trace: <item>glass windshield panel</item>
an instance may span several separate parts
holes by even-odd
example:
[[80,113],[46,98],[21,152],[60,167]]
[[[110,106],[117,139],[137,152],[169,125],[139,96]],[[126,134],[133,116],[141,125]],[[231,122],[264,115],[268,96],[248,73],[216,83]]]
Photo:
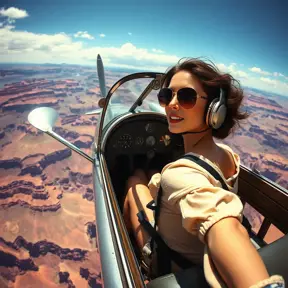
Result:
[[159,104],[158,100],[157,95],[159,91],[159,89],[155,90],[152,90],[147,96],[144,100],[140,108],[140,109],[144,109],[148,111],[154,111],[154,113],[156,109],[162,112],[163,114],[165,111],[166,110],[162,108]]
[[[142,78],[130,80],[124,83],[120,86],[118,88],[112,95],[108,104],[106,112],[104,116],[104,123],[103,128],[105,128],[108,123],[118,116],[124,114],[128,112],[138,98],[143,92],[153,79],[154,78]],[[149,106],[146,102],[136,108],[135,110],[140,111],[138,110],[144,111],[142,110],[152,111]],[[149,94],[153,94],[155,90],[152,90]]]

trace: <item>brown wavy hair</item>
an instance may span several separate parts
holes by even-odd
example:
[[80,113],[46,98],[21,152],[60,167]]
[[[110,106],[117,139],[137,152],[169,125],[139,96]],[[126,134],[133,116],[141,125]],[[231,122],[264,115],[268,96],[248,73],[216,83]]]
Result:
[[233,76],[227,73],[221,73],[214,63],[211,61],[205,62],[199,58],[188,58],[184,59],[180,59],[180,61],[166,72],[162,81],[162,87],[168,87],[173,76],[178,72],[184,70],[196,76],[201,82],[204,90],[208,97],[208,101],[204,116],[204,120],[206,123],[206,114],[209,106],[213,99],[220,96],[220,86],[225,92],[226,97],[227,114],[223,125],[218,129],[212,129],[212,136],[219,139],[224,139],[232,132],[234,132],[235,128],[240,126],[240,121],[245,119],[250,115],[246,112],[240,112],[241,106],[244,96],[243,90],[240,85],[239,81],[233,78]]

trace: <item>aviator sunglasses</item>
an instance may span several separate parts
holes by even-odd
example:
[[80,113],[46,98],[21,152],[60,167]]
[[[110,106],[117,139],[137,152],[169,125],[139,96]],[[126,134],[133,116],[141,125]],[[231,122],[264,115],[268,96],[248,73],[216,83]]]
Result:
[[185,87],[178,90],[177,93],[175,92],[170,88],[163,88],[159,91],[158,95],[158,99],[160,106],[164,107],[168,106],[172,99],[174,94],[175,93],[177,94],[177,98],[179,105],[183,107],[185,109],[190,109],[194,107],[198,98],[207,99],[207,97],[205,96],[201,96],[197,95],[197,93],[194,89],[189,87]]

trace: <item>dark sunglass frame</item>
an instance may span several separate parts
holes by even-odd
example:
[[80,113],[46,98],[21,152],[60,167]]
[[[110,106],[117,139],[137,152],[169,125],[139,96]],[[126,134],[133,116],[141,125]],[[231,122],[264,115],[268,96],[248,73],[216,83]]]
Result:
[[[206,96],[198,95],[195,89],[194,89],[190,87],[185,87],[180,89],[176,92],[175,92],[170,88],[166,88],[166,87],[161,89],[157,95],[160,106],[165,107],[169,105],[175,94],[177,94],[177,98],[179,105],[185,109],[190,109],[194,107],[198,98],[207,99],[209,98]],[[163,93],[164,90],[167,91],[165,96]],[[162,94],[162,101],[161,98],[161,92]],[[163,98],[166,98],[164,102]],[[187,94],[182,94],[185,93]]]

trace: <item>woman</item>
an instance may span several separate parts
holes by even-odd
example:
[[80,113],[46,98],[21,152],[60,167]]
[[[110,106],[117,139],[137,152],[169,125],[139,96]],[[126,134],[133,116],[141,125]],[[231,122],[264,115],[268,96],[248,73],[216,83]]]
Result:
[[[158,231],[169,247],[181,254],[197,265],[204,266],[205,278],[211,287],[255,287],[263,287],[271,283],[284,283],[282,277],[277,276],[270,277],[261,258],[250,241],[247,230],[241,225],[243,206],[237,194],[237,181],[240,168],[239,156],[228,146],[214,143],[213,137],[223,139],[227,137],[241,120],[247,118],[246,114],[241,112],[240,108],[243,98],[243,92],[234,78],[228,74],[221,74],[214,65],[209,64],[197,59],[190,59],[180,62],[166,73],[158,98],[160,105],[165,107],[170,132],[183,135],[185,154],[197,155],[210,164],[219,172],[228,186],[230,191],[221,188],[221,184],[204,169],[198,165],[185,159],[178,160],[165,166],[160,174],[154,174],[149,183],[144,172],[137,170],[127,183],[127,194],[124,206],[124,218],[127,226],[133,231],[139,247],[143,249],[149,239],[149,235],[139,223],[136,215],[140,210],[144,210],[149,221],[153,222],[153,212],[145,205],[155,198],[161,183],[163,194],[161,202],[161,211],[159,217]],[[219,99],[223,102],[220,110],[216,111],[215,104]]]

